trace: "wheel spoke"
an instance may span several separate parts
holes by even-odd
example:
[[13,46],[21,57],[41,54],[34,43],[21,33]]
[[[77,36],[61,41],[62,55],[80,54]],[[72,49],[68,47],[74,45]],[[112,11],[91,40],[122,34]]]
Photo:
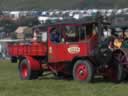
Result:
[[88,77],[88,73],[87,68],[84,64],[79,64],[76,69],[76,75],[79,80],[84,80]]

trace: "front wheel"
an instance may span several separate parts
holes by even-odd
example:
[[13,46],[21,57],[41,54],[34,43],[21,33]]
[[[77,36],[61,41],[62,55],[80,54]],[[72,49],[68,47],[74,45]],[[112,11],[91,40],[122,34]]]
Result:
[[26,59],[25,59],[21,60],[21,62],[19,64],[19,73],[20,79],[24,80],[28,80],[37,79],[39,75],[39,72],[35,71],[32,71],[31,67],[30,66],[30,65]]
[[93,79],[94,75],[94,71],[92,63],[87,60],[78,60],[75,64],[73,68],[73,76],[74,80],[82,81],[87,82],[91,82]]

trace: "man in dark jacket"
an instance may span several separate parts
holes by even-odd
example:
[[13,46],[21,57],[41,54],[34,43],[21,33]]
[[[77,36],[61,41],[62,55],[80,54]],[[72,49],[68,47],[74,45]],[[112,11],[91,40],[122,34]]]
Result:
[[57,43],[59,43],[61,39],[61,36],[59,32],[58,33],[55,27],[53,30],[52,28],[51,35],[51,41]]

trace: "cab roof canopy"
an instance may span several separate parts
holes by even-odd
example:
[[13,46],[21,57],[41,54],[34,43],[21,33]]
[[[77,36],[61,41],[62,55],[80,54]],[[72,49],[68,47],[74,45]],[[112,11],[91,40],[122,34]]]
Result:
[[73,25],[82,24],[96,24],[96,18],[93,16],[89,16],[87,17],[81,18],[77,20],[72,18],[68,19],[66,19],[52,23],[47,23],[34,26],[33,29],[40,28],[46,28],[50,26],[62,25],[66,25],[75,24]]
[[116,27],[121,28],[128,28],[128,15],[114,15],[116,16],[112,16],[112,18],[110,19],[112,19],[111,23],[111,27],[114,28],[118,28]]

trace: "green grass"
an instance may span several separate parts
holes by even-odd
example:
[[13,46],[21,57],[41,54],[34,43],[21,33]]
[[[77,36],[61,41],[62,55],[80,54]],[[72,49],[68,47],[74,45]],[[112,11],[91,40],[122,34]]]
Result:
[[116,84],[109,82],[98,82],[98,81],[94,83],[86,84],[88,83],[81,83],[76,81],[70,80],[72,81],[63,80],[45,79],[38,80],[24,81],[19,79],[17,69],[17,64],[12,64],[8,61],[0,61],[0,96],[128,96],[128,84],[126,83]]

